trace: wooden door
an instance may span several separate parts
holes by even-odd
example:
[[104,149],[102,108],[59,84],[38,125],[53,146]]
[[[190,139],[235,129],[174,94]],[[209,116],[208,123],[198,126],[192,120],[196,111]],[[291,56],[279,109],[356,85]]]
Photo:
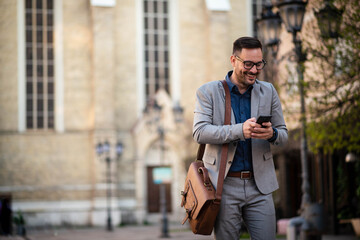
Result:
[[[148,212],[151,213],[159,213],[161,209],[160,204],[160,184],[155,184],[153,180],[153,175],[152,173],[154,168],[160,166],[152,166],[147,168],[147,186]],[[171,196],[171,184],[165,184],[166,186],[166,198],[167,212],[171,212],[172,211],[171,204],[172,201]]]

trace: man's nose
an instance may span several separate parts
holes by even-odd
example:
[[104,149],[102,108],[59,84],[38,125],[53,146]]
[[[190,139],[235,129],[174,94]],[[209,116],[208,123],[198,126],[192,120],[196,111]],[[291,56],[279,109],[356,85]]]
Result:
[[253,66],[249,71],[252,73],[257,73],[258,71],[255,64]]

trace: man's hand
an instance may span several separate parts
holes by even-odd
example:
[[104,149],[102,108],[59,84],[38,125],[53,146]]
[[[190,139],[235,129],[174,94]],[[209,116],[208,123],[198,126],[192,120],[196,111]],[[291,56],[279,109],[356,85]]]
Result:
[[266,140],[270,139],[273,135],[273,130],[271,122],[263,122],[262,125],[255,123],[256,127],[255,125],[251,134],[251,138],[263,139]]
[[245,139],[254,138],[258,139],[262,139],[266,140],[271,138],[273,135],[273,130],[271,122],[265,122],[261,125],[256,123],[256,118],[250,118],[243,123],[243,134],[245,138]]
[[247,139],[248,139],[252,137],[252,133],[254,132],[254,129],[256,126],[257,125],[261,127],[259,124],[256,124],[256,118],[251,118],[247,120],[243,123],[243,134],[246,140]]
[[243,134],[246,140],[247,139],[252,138],[268,140],[269,139],[273,136],[273,130],[271,122],[265,122],[261,125],[256,123],[256,118],[250,118],[243,123]]

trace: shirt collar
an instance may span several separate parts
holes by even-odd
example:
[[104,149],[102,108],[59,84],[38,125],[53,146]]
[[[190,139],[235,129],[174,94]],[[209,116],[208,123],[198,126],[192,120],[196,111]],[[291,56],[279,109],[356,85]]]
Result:
[[[225,78],[226,81],[228,85],[231,92],[235,92],[239,94],[240,94],[236,85],[231,82],[230,78],[233,72],[233,70],[232,70],[228,72]],[[253,85],[251,85],[251,87],[250,85],[244,94],[250,94],[252,89],[253,89]]]
[[236,85],[231,82],[230,77],[232,75],[233,71],[229,71],[225,78],[226,81],[229,87],[230,91],[234,91],[235,89],[233,88],[237,88]]

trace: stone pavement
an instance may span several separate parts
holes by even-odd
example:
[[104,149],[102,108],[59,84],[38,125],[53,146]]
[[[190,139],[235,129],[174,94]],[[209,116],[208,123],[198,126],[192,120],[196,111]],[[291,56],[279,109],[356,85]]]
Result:
[[[66,229],[62,229],[32,230],[28,231],[28,235],[25,239],[30,240],[146,240],[167,239],[160,237],[161,233],[160,226],[156,225],[150,226],[128,226],[116,228],[111,232],[106,231],[105,228],[88,228]],[[169,226],[169,239],[182,240],[211,240],[214,238],[210,236],[201,236],[195,235],[187,228],[179,226]],[[354,236],[344,235],[333,236],[331,235],[324,235],[321,240],[354,240],[359,239]],[[23,240],[25,238],[17,237],[0,237],[0,240]],[[286,238],[278,238],[278,240],[283,240]]]
[[[192,240],[190,239],[199,240],[212,240],[212,236],[195,236],[188,227],[177,225],[169,225],[169,238],[161,238],[161,230],[160,225],[140,226],[133,226],[115,227],[111,232],[107,231],[105,227],[83,228],[70,228],[66,229],[62,228],[59,229],[55,228],[36,230],[27,230],[27,240],[152,240],[161,239]],[[24,240],[24,238],[16,237],[0,237],[0,240]]]

